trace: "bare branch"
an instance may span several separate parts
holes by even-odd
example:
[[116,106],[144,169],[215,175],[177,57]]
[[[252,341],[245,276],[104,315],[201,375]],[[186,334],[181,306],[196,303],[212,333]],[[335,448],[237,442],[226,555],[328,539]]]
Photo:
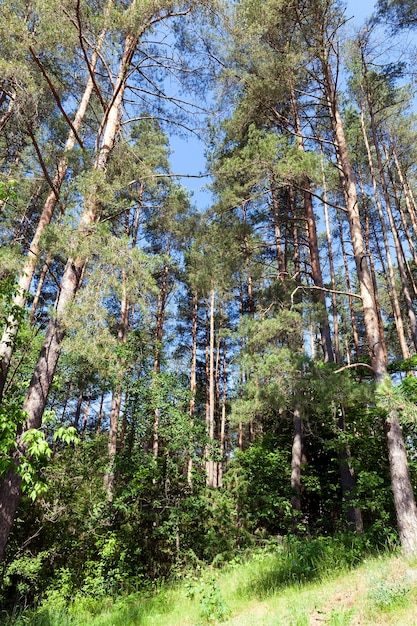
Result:
[[331,289],[314,285],[298,285],[291,294],[291,310],[294,305],[294,297],[297,291],[301,289],[307,289],[323,291],[327,293],[333,293],[339,295],[344,295],[362,300],[362,296],[354,293],[336,290]]
[[42,170],[45,178],[54,194],[58,203],[60,199],[59,194],[55,187],[55,186],[48,172],[42,156],[42,154],[33,132],[31,127],[29,123],[26,124],[28,133],[31,139],[37,155]]
[[334,373],[339,373],[347,369],[351,369],[357,367],[364,367],[368,369],[373,373],[374,373],[374,371],[372,367],[369,364],[365,363],[354,363],[342,367],[335,371]]
[[32,56],[42,73],[44,77],[47,82],[50,89],[60,110],[71,129],[73,133],[75,138],[82,149],[84,148],[82,141],[73,125],[71,120],[65,111],[63,107],[58,93],[55,88],[44,67],[42,63],[31,46],[29,46],[29,50]]

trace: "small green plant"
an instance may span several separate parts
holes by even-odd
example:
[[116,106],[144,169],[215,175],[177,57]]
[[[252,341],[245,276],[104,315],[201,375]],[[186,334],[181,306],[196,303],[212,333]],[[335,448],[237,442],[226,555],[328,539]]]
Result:
[[329,626],[349,626],[352,620],[355,611],[354,608],[346,609],[342,608],[337,610],[332,609],[329,620]]
[[202,620],[201,624],[212,624],[224,621],[230,613],[230,611],[219,590],[216,584],[216,580],[214,576],[204,577],[196,587],[190,583],[187,584],[187,596],[191,598],[198,598],[199,616]]
[[411,589],[402,581],[396,581],[390,582],[383,580],[377,579],[372,581],[371,585],[372,585],[369,595],[370,598],[374,603],[378,609],[389,610],[396,608],[404,604],[408,600],[407,595]]

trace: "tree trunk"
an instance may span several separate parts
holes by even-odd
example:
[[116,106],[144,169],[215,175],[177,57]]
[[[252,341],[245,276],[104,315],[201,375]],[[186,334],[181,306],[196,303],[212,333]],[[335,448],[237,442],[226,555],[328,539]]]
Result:
[[406,341],[396,285],[394,268],[392,261],[384,213],[379,197],[378,188],[374,170],[371,152],[366,131],[363,111],[361,111],[361,126],[363,138],[367,153],[369,167],[371,175],[374,193],[374,198],[378,211],[382,232],[385,250],[385,256],[387,263],[390,288],[389,290],[394,319],[402,353],[404,360],[410,357],[408,346]]
[[215,383],[214,360],[214,350],[215,346],[214,335],[214,319],[215,297],[215,291],[213,286],[210,292],[210,319],[209,346],[209,387],[208,404],[207,427],[207,435],[208,435],[210,451],[209,451],[207,467],[207,484],[210,488],[216,486],[214,478],[214,463],[212,457],[214,442],[215,412]]
[[[41,426],[42,417],[52,383],[65,333],[62,322],[65,318],[66,307],[72,302],[78,290],[85,265],[85,260],[79,257],[75,259],[70,258],[67,262],[61,282],[56,305],[56,316],[50,320],[43,345],[33,374],[23,408],[28,417],[23,427],[23,432]],[[95,162],[94,169],[100,171],[104,171],[119,128],[121,109],[128,71],[137,43],[137,39],[128,34],[125,39],[118,77],[115,83],[114,94],[111,105],[106,114],[106,125],[102,141],[102,145]],[[3,556],[1,546],[6,544],[11,528],[12,523],[20,498],[14,498],[16,486],[20,486],[20,477],[16,474],[16,478],[6,478],[0,489],[0,560]],[[87,233],[95,221],[98,208],[96,199],[91,196],[86,202],[86,207],[80,219],[79,230],[81,234]],[[19,459],[27,453],[20,436],[15,461],[19,465]],[[14,504],[12,512],[8,501],[12,497]]]
[[[191,395],[189,409],[191,430],[193,429],[194,423],[195,406],[197,383],[196,371],[197,367],[197,339],[198,317],[198,297],[196,293],[193,293],[192,300],[192,326],[191,330],[192,342],[191,366],[190,371],[190,389]],[[190,487],[192,486],[193,453],[193,447],[192,434],[190,440],[190,449],[188,455],[187,477],[187,481]]]
[[278,269],[278,279],[283,280],[286,275],[286,269],[284,255],[282,248],[282,236],[280,227],[279,204],[278,202],[276,185],[273,174],[272,172],[270,175],[270,186],[272,202],[274,234],[275,238],[275,246]]
[[[13,302],[16,307],[24,308],[26,301],[40,253],[40,240],[46,228],[52,220],[59,197],[59,193],[65,178],[68,166],[67,154],[73,150],[77,137],[71,128],[64,149],[64,154],[58,163],[56,173],[53,179],[53,189],[50,190],[46,200],[31,242],[29,246],[27,256],[18,280],[18,289]],[[7,320],[0,344],[0,403],[1,401],[15,343],[16,336],[19,328],[19,322],[14,315],[10,315]],[[82,98],[72,124],[74,130],[78,132],[82,125],[91,97],[94,85],[94,81],[90,75]],[[104,39],[105,31],[103,31],[99,37],[96,49],[93,54],[90,64],[93,72],[98,59],[98,51]]]
[[[108,503],[112,503],[114,497],[115,479],[115,473],[114,469],[117,451],[118,431],[123,389],[122,386],[122,380],[124,373],[123,364],[121,364],[120,381],[116,389],[113,390],[110,414],[109,441],[108,442],[108,469],[104,476],[104,487],[107,492]],[[126,343],[128,331],[129,309],[129,304],[127,296],[126,279],[126,273],[124,269],[122,271],[122,293],[121,302],[120,321],[117,338],[119,343]]]
[[[311,274],[314,284],[318,289],[313,296],[313,301],[317,302],[320,307],[319,318],[320,320],[319,325],[324,362],[334,362],[334,354],[332,345],[330,328],[327,311],[326,302],[320,259],[316,223],[313,207],[313,199],[311,191],[311,181],[306,177],[303,182],[304,189],[303,193],[304,203],[304,212],[306,220],[308,244],[309,248],[311,269]],[[293,112],[295,123],[295,130],[298,148],[301,152],[305,152],[304,144],[294,91],[292,90],[291,96]]]
[[329,213],[327,203],[327,187],[324,168],[323,155],[321,161],[322,169],[323,203],[326,231],[327,249],[329,260],[329,265],[332,293],[331,297],[332,301],[333,333],[334,337],[334,360],[338,363],[340,363],[340,352],[339,329],[339,322],[336,289],[336,281],[334,263],[332,237],[330,227]]
[[291,487],[293,494],[291,500],[292,507],[295,512],[295,521],[298,522],[300,515],[302,511],[301,498],[302,483],[301,482],[301,471],[302,463],[305,462],[304,455],[304,440],[303,423],[299,405],[294,409],[293,418],[293,438],[291,462]]
[[220,440],[219,442],[220,460],[218,463],[218,486],[222,488],[225,461],[226,455],[226,415],[227,393],[227,371],[226,366],[227,362],[226,357],[226,343],[224,340],[223,349],[223,392],[221,406]]
[[[324,83],[333,129],[341,167],[341,182],[345,190],[348,216],[357,274],[360,287],[365,327],[372,366],[377,384],[380,384],[387,375],[387,371],[381,339],[373,287],[366,256],[360,220],[356,187],[342,120],[338,107],[337,98],[330,67],[327,57],[323,52],[322,64]],[[386,421],[387,429],[387,442],[391,476],[391,480],[400,538],[404,552],[410,555],[417,555],[417,511],[412,487],[409,475],[407,458],[398,417],[392,410]]]
[[[339,235],[345,274],[346,286],[348,294],[348,300],[350,317],[353,341],[355,349],[355,356],[358,360],[360,352],[359,337],[356,320],[355,312],[353,304],[353,299],[351,295],[352,291],[352,286],[351,284],[349,267],[347,262],[347,258],[342,223],[339,214],[337,214],[337,219],[339,231]],[[349,344],[347,344],[347,358],[350,359],[350,351],[351,349]]]
[[[158,299],[158,307],[156,319],[155,342],[155,352],[153,372],[155,378],[160,372],[161,362],[162,344],[164,329],[166,307],[167,291],[167,282],[170,269],[168,265],[166,265],[163,271],[161,288]],[[159,430],[160,408],[156,406],[154,411],[153,434],[153,455],[156,460],[158,458],[160,445],[159,436]],[[170,255],[170,243],[166,254]]]
[[[350,461],[351,457],[349,447],[344,443],[338,452],[338,459],[343,497],[347,505],[346,517],[349,528],[359,534],[363,533],[363,523],[361,511],[359,507],[352,503],[356,495],[356,483],[355,474]],[[346,430],[345,417],[345,411],[343,405],[339,409],[338,429],[344,434]]]

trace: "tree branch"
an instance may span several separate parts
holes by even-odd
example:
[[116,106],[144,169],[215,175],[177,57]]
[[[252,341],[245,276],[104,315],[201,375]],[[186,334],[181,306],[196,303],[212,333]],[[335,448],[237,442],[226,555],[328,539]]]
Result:
[[340,291],[314,285],[298,285],[295,289],[291,294],[291,310],[294,305],[294,297],[297,291],[301,289],[314,289],[327,292],[332,293],[339,295],[344,295],[362,300],[362,296],[350,292]]
[[60,197],[58,191],[57,191],[53,182],[48,172],[45,164],[38,144],[29,123],[26,124],[28,133],[31,139],[37,155],[42,170],[45,178],[54,194],[58,203],[60,201]]
[[357,367],[364,367],[368,369],[373,373],[374,373],[374,371],[372,367],[369,364],[365,363],[354,363],[342,367],[335,371],[334,373],[339,373],[347,369],[351,369]]
[[71,120],[65,111],[63,107],[58,93],[55,88],[44,67],[38,56],[36,54],[31,46],[29,46],[29,50],[32,56],[42,73],[44,77],[47,82],[50,89],[60,110],[71,129],[73,133],[75,138],[83,151],[84,149],[84,145],[77,132],[73,125]]

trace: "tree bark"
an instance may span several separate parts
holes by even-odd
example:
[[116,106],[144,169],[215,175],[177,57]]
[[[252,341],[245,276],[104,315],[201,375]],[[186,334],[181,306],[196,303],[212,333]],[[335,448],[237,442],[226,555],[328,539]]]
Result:
[[368,159],[368,163],[373,185],[375,203],[377,207],[383,238],[385,250],[385,255],[388,267],[388,272],[390,287],[389,291],[394,319],[402,353],[404,360],[410,357],[409,351],[405,336],[399,300],[396,286],[395,275],[389,244],[387,231],[383,209],[379,197],[378,188],[373,165],[372,156],[366,131],[363,111],[361,111],[361,128]]
[[215,487],[214,466],[214,462],[212,458],[212,449],[214,445],[215,411],[215,383],[214,360],[214,351],[215,345],[214,328],[215,291],[213,287],[211,288],[210,295],[210,319],[209,344],[209,387],[208,404],[207,427],[207,434],[208,436],[210,449],[207,464],[207,483],[208,487]]
[[[306,220],[308,244],[309,248],[311,269],[311,275],[315,286],[320,287],[315,292],[313,297],[318,303],[320,307],[319,318],[319,325],[324,362],[334,362],[334,356],[327,310],[325,293],[320,260],[316,223],[313,207],[313,199],[311,191],[311,182],[306,176],[303,181],[304,189],[303,193],[304,205],[304,212]],[[298,148],[301,152],[305,152],[304,144],[294,91],[292,90],[291,96],[293,112],[295,123],[295,131]]]
[[291,487],[293,494],[291,498],[292,507],[295,512],[295,519],[298,520],[302,511],[301,498],[302,483],[301,482],[301,471],[302,463],[305,462],[304,455],[304,442],[303,421],[301,415],[300,407],[296,406],[293,415],[293,439],[291,461]]
[[[365,327],[372,367],[378,386],[387,375],[387,371],[375,304],[374,291],[367,261],[361,227],[356,186],[342,120],[338,106],[336,93],[327,53],[323,51],[321,60],[324,84],[332,126],[341,166],[340,176],[345,192],[348,216],[357,274],[360,287]],[[391,482],[401,543],[405,553],[411,555],[417,554],[417,510],[408,470],[408,462],[397,414],[392,410],[386,420],[387,430],[387,442],[391,476]]]
[[[191,348],[192,352],[191,357],[190,380],[190,389],[191,395],[189,409],[191,430],[193,429],[194,423],[195,406],[197,385],[197,378],[196,374],[197,366],[197,339],[198,317],[198,297],[197,293],[193,293],[192,298],[192,313],[191,336],[192,345]],[[192,436],[191,434],[190,443],[190,449],[188,454],[187,475],[187,481],[190,487],[192,486],[193,453],[193,447]]]

